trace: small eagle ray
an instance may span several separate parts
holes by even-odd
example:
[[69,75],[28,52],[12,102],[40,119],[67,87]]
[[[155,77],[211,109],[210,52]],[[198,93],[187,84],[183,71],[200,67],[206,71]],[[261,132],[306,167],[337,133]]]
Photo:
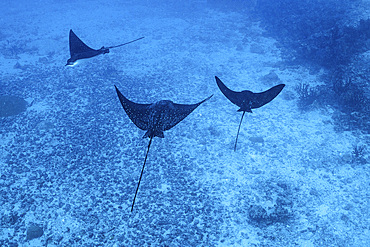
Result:
[[237,92],[233,91],[226,87],[226,85],[215,75],[216,82],[218,86],[221,91],[231,102],[239,107],[238,111],[242,111],[243,113],[239,125],[235,142],[234,151],[236,151],[237,142],[240,129],[241,125],[245,112],[252,113],[252,109],[258,108],[268,103],[274,99],[282,90],[286,84],[280,84],[273,87],[263,92],[258,93],[254,93],[248,90],[240,91],[242,92]]
[[104,46],[97,50],[93,49],[88,46],[79,38],[77,36],[71,29],[69,33],[69,41],[70,57],[67,61],[67,65],[74,65],[77,60],[89,58],[102,54],[104,54],[109,53],[109,49],[119,47],[139,40],[145,38],[143,37],[139,38],[119,45],[107,47],[104,47]]
[[169,100],[163,100],[150,104],[141,104],[135,103],[129,100],[120,92],[115,85],[116,92],[124,110],[133,123],[140,129],[146,131],[143,138],[150,138],[146,154],[134,198],[132,203],[131,212],[133,211],[135,201],[142,177],[151,144],[154,137],[164,138],[164,131],[169,130],[180,122],[200,105],[211,98],[214,95],[212,95],[198,103],[194,104],[176,104]]

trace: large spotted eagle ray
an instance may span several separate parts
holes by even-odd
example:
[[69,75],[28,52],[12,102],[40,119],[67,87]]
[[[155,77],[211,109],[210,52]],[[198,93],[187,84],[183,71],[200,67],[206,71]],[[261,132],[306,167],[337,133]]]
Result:
[[139,38],[119,45],[107,47],[102,46],[99,50],[93,49],[88,46],[80,39],[77,36],[72,30],[70,30],[69,35],[69,41],[70,57],[67,61],[67,65],[73,66],[76,62],[77,60],[89,58],[102,54],[104,54],[109,53],[109,49],[118,47],[129,44],[136,41],[145,38],[143,37]]
[[129,100],[120,92],[116,86],[115,87],[118,97],[126,113],[133,123],[139,128],[146,131],[143,138],[150,138],[146,154],[137,187],[132,204],[131,211],[132,212],[134,207],[135,201],[142,177],[148,154],[153,137],[157,137],[164,138],[164,131],[169,130],[180,122],[200,105],[212,97],[213,95],[196,104],[176,104],[169,100],[163,100],[150,104],[141,104],[135,103]]
[[273,87],[263,92],[258,93],[254,93],[250,91],[246,90],[239,92],[233,91],[226,87],[224,83],[215,75],[216,82],[219,88],[224,95],[234,104],[240,107],[239,111],[243,112],[239,125],[235,142],[234,151],[236,151],[237,142],[240,129],[241,125],[245,112],[252,113],[252,109],[258,108],[268,103],[274,99],[282,90],[286,84],[280,84]]

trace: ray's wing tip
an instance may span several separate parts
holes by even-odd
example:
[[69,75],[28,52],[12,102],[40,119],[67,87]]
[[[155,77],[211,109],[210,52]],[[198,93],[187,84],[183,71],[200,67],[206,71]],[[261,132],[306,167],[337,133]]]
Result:
[[123,106],[125,99],[123,95],[116,86],[117,85],[114,85],[115,87],[116,92],[119,99],[122,105]]
[[198,105],[199,105],[207,101],[211,98],[212,98],[214,94],[211,95],[205,99],[198,103]]
[[116,85],[114,85],[115,89],[118,95],[119,93],[119,95],[122,94]]
[[216,83],[222,82],[221,83],[223,82],[218,78],[220,77],[216,76],[215,76]]
[[287,84],[279,84],[274,87],[277,88],[278,88],[279,92],[280,93],[286,85]]

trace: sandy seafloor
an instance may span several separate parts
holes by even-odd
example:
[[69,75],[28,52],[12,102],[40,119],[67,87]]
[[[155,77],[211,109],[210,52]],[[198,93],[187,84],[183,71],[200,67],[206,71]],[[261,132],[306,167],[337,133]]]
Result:
[[[321,71],[313,71],[301,66],[286,66],[275,41],[267,36],[259,24],[241,13],[210,8],[199,4],[187,9],[117,1],[89,1],[88,6],[78,1],[36,1],[21,4],[2,0],[0,43],[0,94],[24,97],[30,104],[27,111],[15,116],[0,119],[0,246],[306,246],[370,246],[369,217],[369,163],[352,162],[353,145],[370,143],[369,136],[356,132],[336,130],[332,117],[337,111],[329,107],[313,106],[311,110],[302,112],[297,106],[296,86],[300,83],[320,84]],[[141,137],[145,134],[132,123],[122,109],[114,89],[115,84],[127,98],[139,103],[149,103],[168,98],[177,103],[196,103],[212,94],[213,98],[199,107],[181,123],[165,133],[165,139],[154,138],[133,214],[130,208],[149,140]],[[244,116],[236,153],[233,148],[241,113],[219,91],[214,80],[216,74],[233,90],[263,91],[279,83],[287,84],[282,93],[270,103]],[[69,56],[68,33],[70,28],[92,48],[114,45],[144,36],[143,40],[112,50],[107,54],[83,61],[74,67],[64,67]],[[43,236],[27,240],[27,233],[34,224],[43,228]],[[268,216],[253,218],[253,210],[266,210]]]

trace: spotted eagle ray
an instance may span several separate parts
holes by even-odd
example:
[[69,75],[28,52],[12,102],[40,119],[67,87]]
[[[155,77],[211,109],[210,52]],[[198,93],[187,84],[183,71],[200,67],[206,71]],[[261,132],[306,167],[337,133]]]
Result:
[[180,122],[200,105],[211,98],[214,95],[212,95],[200,102],[195,104],[177,104],[169,100],[163,100],[150,104],[141,104],[135,103],[129,100],[120,92],[116,86],[115,87],[118,97],[126,113],[133,123],[140,129],[147,131],[142,138],[150,138],[146,154],[137,187],[130,212],[132,212],[142,177],[148,154],[153,137],[157,137],[164,138],[164,131],[169,130]]
[[143,37],[139,38],[119,45],[107,47],[104,47],[104,46],[97,50],[93,49],[88,46],[80,39],[77,36],[71,29],[69,33],[69,41],[70,57],[67,61],[67,65],[74,65],[77,60],[89,58],[102,54],[104,54],[109,53],[109,49],[119,47],[139,40],[145,38]]
[[238,110],[243,112],[239,125],[235,142],[234,151],[236,151],[237,142],[240,129],[241,125],[245,112],[252,113],[252,109],[258,108],[268,103],[274,99],[282,90],[286,84],[280,84],[273,87],[263,92],[258,93],[254,93],[248,90],[240,91],[242,92],[237,92],[233,91],[226,87],[224,83],[215,75],[216,82],[219,88],[224,95],[234,104],[241,108]]

